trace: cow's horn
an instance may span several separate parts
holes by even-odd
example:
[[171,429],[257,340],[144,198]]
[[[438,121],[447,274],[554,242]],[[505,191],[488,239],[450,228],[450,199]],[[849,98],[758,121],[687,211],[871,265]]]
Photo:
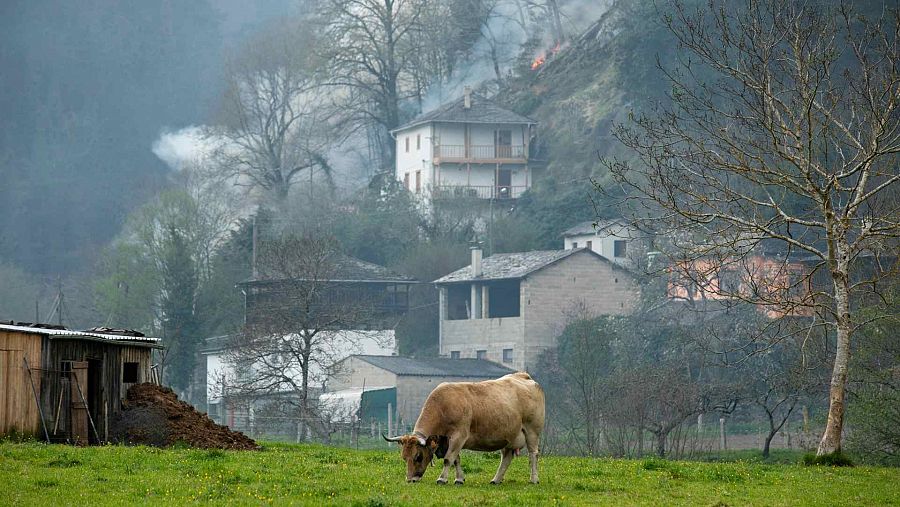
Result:
[[385,440],[389,442],[395,442],[399,441],[404,437],[400,436],[392,437],[388,437],[383,433],[381,434],[384,439]]

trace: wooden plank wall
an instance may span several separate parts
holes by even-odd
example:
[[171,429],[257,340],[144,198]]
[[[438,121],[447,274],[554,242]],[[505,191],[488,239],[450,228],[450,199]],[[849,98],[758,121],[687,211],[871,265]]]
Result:
[[[138,347],[87,340],[53,339],[46,342],[43,353],[43,369],[53,372],[59,372],[62,361],[83,361],[100,360],[104,371],[98,373],[101,380],[101,398],[96,405],[97,410],[90,412],[98,432],[103,439],[108,431],[108,421],[121,410],[121,401],[125,396],[127,390],[132,384],[122,383],[123,362],[138,362],[138,380],[142,382],[150,380],[151,349],[144,347]],[[63,392],[70,386],[61,382],[48,382],[46,388],[41,393],[41,402],[46,414],[55,414],[47,417],[54,419],[60,405],[60,396],[65,397],[68,393]],[[69,419],[68,414],[63,414],[61,420],[64,426]],[[53,378],[58,378],[60,373],[55,373]],[[88,400],[88,405],[92,405],[92,400]],[[86,389],[85,396],[90,396]]]
[[[42,335],[9,331],[0,331],[0,435],[12,432],[39,435],[41,431],[39,411],[34,399],[28,372],[24,366],[23,358],[27,358],[31,368],[38,368],[42,361]],[[39,371],[33,371],[32,376],[37,392],[41,389],[41,376]]]

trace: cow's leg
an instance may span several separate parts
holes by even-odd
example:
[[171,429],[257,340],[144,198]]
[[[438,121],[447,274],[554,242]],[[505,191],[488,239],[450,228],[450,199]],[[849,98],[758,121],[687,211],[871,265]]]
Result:
[[539,434],[533,431],[529,431],[526,427],[525,432],[526,444],[529,454],[531,473],[530,479],[531,483],[538,484],[538,469],[537,465],[539,449],[539,442],[540,438]]
[[442,472],[436,482],[439,484],[447,484],[450,465],[454,463],[458,460],[461,449],[466,439],[461,436],[451,436],[449,440],[449,446],[444,458],[444,464]]
[[455,467],[456,471],[456,475],[455,484],[463,484],[465,479],[460,463],[460,458],[461,457],[457,456],[454,462]]
[[507,469],[513,458],[515,453],[515,449],[511,448],[505,448],[501,450],[502,456],[500,465],[494,477],[491,481],[492,484],[500,484],[503,480]]

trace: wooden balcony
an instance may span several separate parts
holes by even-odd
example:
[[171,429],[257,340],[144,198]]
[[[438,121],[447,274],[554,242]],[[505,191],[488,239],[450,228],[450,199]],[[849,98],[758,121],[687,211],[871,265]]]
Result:
[[456,163],[524,163],[529,159],[527,146],[519,145],[435,145],[433,155],[436,165],[443,162]]
[[432,188],[432,198],[436,200],[441,199],[465,198],[502,200],[517,199],[530,187],[524,186],[502,185],[475,186],[467,185],[442,185]]

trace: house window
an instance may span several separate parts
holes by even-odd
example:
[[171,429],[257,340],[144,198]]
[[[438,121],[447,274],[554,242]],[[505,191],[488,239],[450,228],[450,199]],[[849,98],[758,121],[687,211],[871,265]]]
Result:
[[457,285],[452,285],[448,287],[446,292],[447,302],[447,311],[446,320],[461,320],[468,319],[470,310],[470,290],[468,285],[461,284]]
[[410,188],[410,176],[408,172],[404,174],[404,187],[409,190]]
[[515,317],[520,316],[520,287],[519,280],[496,282],[489,285],[488,307],[488,314],[490,318]]
[[460,359],[460,351],[451,351],[450,354],[450,358],[453,359]]
[[512,363],[513,359],[513,349],[509,348],[507,349],[503,349],[503,354],[502,359],[504,363]]
[[384,310],[391,311],[405,311],[408,307],[408,285],[397,284],[395,285],[386,285],[384,293]]
[[416,194],[421,193],[421,171],[416,171],[415,176],[415,190]]
[[122,383],[138,383],[138,362],[123,362],[122,379]]
[[573,242],[573,249],[577,249],[578,247],[578,242]]
[[421,149],[421,135],[419,134],[417,134],[416,139],[416,149],[419,150]]
[[409,137],[407,137],[409,136],[405,137],[405,152],[408,153],[409,153],[410,146]]
[[487,359],[487,351],[485,350],[477,350],[476,353],[476,358],[479,359],[483,360]]
[[627,250],[626,245],[627,244],[625,240],[614,240],[614,257],[619,258],[626,257]]
[[588,240],[590,241],[587,241],[586,246],[589,250],[592,250],[592,241]]

